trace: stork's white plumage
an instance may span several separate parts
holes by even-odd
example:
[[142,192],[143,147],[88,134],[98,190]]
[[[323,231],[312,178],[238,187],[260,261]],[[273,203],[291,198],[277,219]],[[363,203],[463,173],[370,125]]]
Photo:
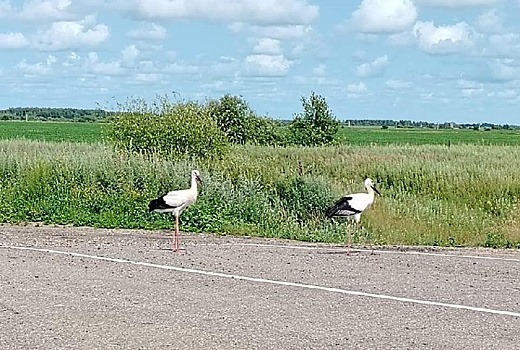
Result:
[[[330,218],[335,217],[345,217],[348,219],[353,219],[356,226],[360,221],[362,212],[368,208],[374,201],[375,197],[375,193],[380,194],[373,182],[369,177],[364,182],[367,193],[358,193],[346,195],[341,198],[331,207],[327,209],[326,216]],[[347,237],[347,254],[350,254],[350,228]]]
[[191,173],[191,184],[190,188],[182,190],[172,191],[151,201],[148,206],[150,212],[154,211],[162,213],[171,213],[175,218],[175,228],[173,246],[173,251],[178,252],[179,250],[179,217],[184,210],[196,202],[198,194],[197,182],[203,183],[198,170],[193,170]]

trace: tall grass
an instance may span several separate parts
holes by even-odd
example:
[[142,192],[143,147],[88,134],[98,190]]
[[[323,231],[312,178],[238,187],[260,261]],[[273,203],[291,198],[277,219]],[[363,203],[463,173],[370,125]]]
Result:
[[184,230],[287,238],[311,241],[343,242],[346,226],[343,222],[326,220],[323,215],[324,209],[342,194],[362,190],[362,182],[367,175],[378,181],[382,194],[371,209],[362,215],[363,228],[353,238],[360,243],[460,246],[520,247],[520,212],[517,205],[520,194],[520,148],[511,146],[479,146],[475,145],[439,146],[376,145],[309,148],[277,148],[253,146],[238,146],[224,159],[203,163],[174,162],[119,153],[104,144],[51,143],[21,140],[0,141],[0,222],[41,221],[47,223],[84,225],[102,227],[165,229],[171,227],[171,216],[146,212],[148,200],[169,190],[188,186],[189,171],[195,168],[200,169],[206,182],[197,203],[183,214],[180,225]]

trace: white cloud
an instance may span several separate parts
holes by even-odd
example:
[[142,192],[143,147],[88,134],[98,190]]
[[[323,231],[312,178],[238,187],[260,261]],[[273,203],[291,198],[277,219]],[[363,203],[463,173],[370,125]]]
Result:
[[413,83],[408,81],[400,80],[387,80],[385,84],[387,88],[391,89],[392,90],[402,90],[410,88],[413,86]]
[[460,79],[458,80],[457,81],[457,86],[463,89],[482,89],[483,85],[483,84],[477,81],[472,80]]
[[53,64],[57,62],[56,56],[49,55],[45,61],[46,62],[39,62],[32,64],[27,63],[25,59],[20,62],[16,65],[16,68],[21,71],[27,76],[32,76],[45,75],[51,72]]
[[313,76],[320,77],[322,77],[326,75],[326,65],[324,64],[320,64],[312,70]]
[[368,77],[380,74],[385,70],[389,62],[387,54],[386,56],[379,57],[374,60],[370,62],[364,63],[356,67],[356,75],[360,77]]
[[510,59],[506,59],[500,60],[496,59],[490,64],[492,72],[493,78],[497,80],[506,81],[518,79],[520,78],[520,68],[519,64],[516,60]]
[[347,92],[350,94],[364,94],[368,92],[368,90],[367,85],[363,82],[359,82],[358,84],[352,83],[354,84],[348,84],[347,87]]
[[267,37],[275,39],[283,40],[290,39],[300,39],[305,37],[313,33],[312,27],[307,25],[274,25],[266,26],[250,25],[243,23],[234,23],[229,25],[229,29],[234,32],[246,32],[256,37]]
[[433,92],[430,92],[426,93],[421,93],[420,96],[421,100],[425,101],[429,101],[433,99],[434,95],[434,93]]
[[280,46],[280,41],[276,39],[266,38],[260,38],[262,39],[258,39],[256,44],[253,48],[253,52],[257,54],[262,54],[275,55],[279,54],[283,51],[282,50]]
[[167,34],[166,30],[163,26],[150,22],[141,22],[137,29],[132,30],[128,32],[128,36],[134,39],[143,40],[160,40],[165,38]]
[[477,88],[479,89],[473,88],[465,88],[461,90],[461,95],[464,97],[475,97],[480,95],[485,91],[481,88]]
[[472,29],[464,22],[460,22],[454,25],[440,26],[435,26],[433,22],[424,22],[418,21],[415,25],[413,31],[419,46],[422,50],[431,54],[443,54],[459,52],[463,49],[473,45]]
[[282,55],[270,55],[260,54],[258,55],[250,55],[246,57],[246,65],[248,74],[262,76],[285,76],[290,68],[293,64],[293,61],[288,60]]
[[486,49],[489,51],[489,56],[495,57],[504,56],[514,56],[518,57],[520,54],[520,34],[514,33],[506,33],[502,34],[493,34],[488,37],[490,46]]
[[44,19],[59,20],[70,19],[74,17],[66,11],[68,9],[72,2],[71,0],[32,0],[25,3],[18,17],[25,20],[39,20]]
[[25,47],[28,45],[28,41],[24,35],[25,34],[19,33],[0,33],[0,49],[17,49]]
[[499,17],[495,9],[491,9],[484,12],[477,17],[476,24],[477,28],[484,32],[489,33],[498,33],[503,30],[502,19],[503,18]]
[[78,60],[82,58],[75,52],[70,52],[69,56],[68,54],[68,59],[74,60]]
[[103,24],[95,24],[95,19],[92,17],[87,17],[83,20],[79,21],[63,21],[53,22],[49,30],[38,32],[34,39],[36,48],[47,51],[55,51],[64,50],[72,48],[82,48],[86,46],[95,46],[107,40],[110,34],[107,26]]
[[10,5],[9,1],[0,1],[0,18],[2,18],[10,14],[14,11],[13,7]]
[[410,31],[405,32],[397,33],[396,33],[389,36],[389,42],[395,45],[409,46],[414,45],[416,42],[416,38],[414,34]]
[[126,47],[121,51],[122,55],[122,61],[125,66],[130,67],[135,65],[135,62],[140,53],[140,51],[135,45],[131,45]]
[[69,68],[67,67],[77,66],[81,59],[81,56],[77,54],[78,53],[72,51],[72,53],[71,51],[64,62],[62,62],[62,64],[63,66]]
[[144,60],[139,62],[139,71],[148,73],[156,71],[155,65],[153,61],[149,60]]
[[183,62],[175,62],[170,64],[169,64],[165,67],[164,72],[174,74],[194,74],[196,73],[200,70],[197,66],[186,64]]
[[408,29],[416,22],[418,14],[414,3],[410,0],[363,0],[358,9],[352,13],[352,20],[355,27],[360,31],[366,33],[399,32]]
[[492,6],[497,4],[503,0],[414,0],[417,5],[432,6],[451,8],[465,7],[482,6]]
[[100,61],[97,52],[90,52],[86,60],[87,70],[91,73],[95,73],[97,74],[110,76],[113,75],[118,75],[122,73],[121,61],[103,62]]
[[135,77],[135,78],[138,82],[149,83],[154,83],[159,81],[162,79],[162,75],[157,73],[137,73]]
[[511,99],[515,98],[518,96],[518,92],[516,90],[512,89],[504,89],[506,90],[499,91],[495,93],[496,92],[491,92],[487,95],[490,97],[494,97],[495,96],[500,98]]
[[319,15],[319,7],[314,5],[308,5],[305,0],[265,0],[261,1],[253,0],[244,0],[240,1],[230,0],[137,0],[135,11],[139,17],[153,19],[162,19],[195,18],[229,22],[241,22],[265,24],[308,24],[314,21]]
[[70,0],[30,0],[24,2],[20,9],[12,6],[9,1],[0,1],[0,18],[7,18],[13,20],[33,21],[56,20],[60,20],[73,19],[75,16],[68,12],[69,7],[73,2]]

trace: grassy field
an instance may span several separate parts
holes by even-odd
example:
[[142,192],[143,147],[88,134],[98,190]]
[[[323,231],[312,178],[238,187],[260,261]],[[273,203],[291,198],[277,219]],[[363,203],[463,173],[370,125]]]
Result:
[[[337,134],[337,139],[340,144],[355,145],[388,145],[397,144],[424,145],[428,144],[435,145],[454,145],[465,144],[488,145],[520,145],[520,131],[496,130],[487,131],[438,129],[398,129],[394,128],[382,129],[378,127],[342,127]],[[22,138],[30,140],[51,141],[61,142],[65,141],[72,142],[98,142],[103,140],[104,124],[97,123],[57,122],[48,121],[44,122],[0,121],[0,139],[13,139]]]
[[32,121],[27,122],[23,121],[0,121],[0,139],[17,139],[21,138],[31,140],[62,142],[66,141],[75,142],[98,142],[102,140],[102,128],[103,124],[97,123],[61,122],[52,122],[48,121],[44,122]]
[[171,189],[187,186],[190,169],[199,168],[205,179],[205,185],[196,205],[185,212],[181,221],[182,229],[189,231],[263,236],[327,242],[343,242],[346,227],[344,223],[326,220],[323,215],[324,209],[342,194],[362,190],[362,182],[367,175],[378,181],[382,195],[362,219],[364,228],[355,234],[354,241],[359,243],[461,246],[520,247],[520,146],[454,145],[350,145],[316,148],[289,147],[283,148],[237,146],[225,159],[199,164],[179,163],[122,154],[101,143],[61,143],[21,140],[0,140],[0,222],[40,221],[47,223],[83,225],[102,227],[165,229],[171,227],[171,218],[167,215],[148,213],[146,207],[149,200]]
[[461,129],[430,129],[426,128],[398,129],[394,128],[384,129],[377,127],[366,128],[362,127],[341,127],[337,136],[338,141],[343,144],[360,145],[365,145],[376,144],[381,145],[400,144],[423,145],[427,144],[440,145],[453,145],[466,144],[489,145],[520,145],[520,131],[504,130],[483,130]]

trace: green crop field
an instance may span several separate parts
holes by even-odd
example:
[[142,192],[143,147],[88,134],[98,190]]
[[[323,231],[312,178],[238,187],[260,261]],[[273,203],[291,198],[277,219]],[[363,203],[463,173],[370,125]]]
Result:
[[[500,130],[487,130],[452,129],[398,129],[394,128],[384,129],[377,127],[341,127],[335,139],[341,144],[354,145],[386,145],[397,144],[424,145],[428,144],[435,145],[451,145],[464,144],[487,145],[520,145],[520,131]],[[101,123],[57,122],[49,121],[43,122],[31,121],[27,122],[21,121],[0,121],[0,139],[13,139],[22,138],[30,140],[61,142],[65,141],[74,142],[96,142],[103,141],[103,131],[106,125]]]
[[341,127],[337,135],[337,139],[341,144],[361,145],[380,144],[378,145],[400,144],[423,145],[427,144],[438,145],[472,144],[483,145],[520,145],[520,130],[483,130],[461,129],[452,129],[404,128],[400,129],[394,128],[383,129],[379,127]]
[[60,142],[66,141],[75,142],[98,142],[102,140],[102,128],[103,124],[97,123],[63,122],[55,122],[47,121],[43,122],[33,121],[0,121],[0,139],[21,139]]

